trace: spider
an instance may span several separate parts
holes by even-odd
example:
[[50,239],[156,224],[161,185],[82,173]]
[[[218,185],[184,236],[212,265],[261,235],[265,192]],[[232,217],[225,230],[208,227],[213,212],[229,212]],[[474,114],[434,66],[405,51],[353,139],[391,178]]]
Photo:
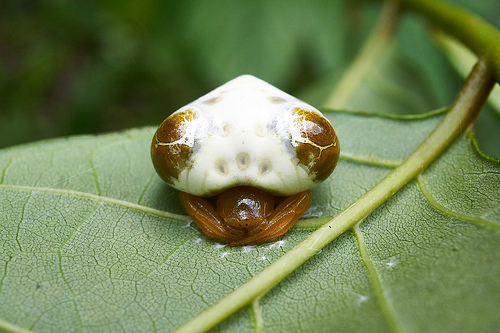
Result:
[[338,139],[332,125],[318,110],[307,104],[261,80],[249,75],[243,75],[227,83],[180,109],[164,120],[157,130],[152,140],[151,153],[153,164],[160,177],[173,187],[181,191],[180,200],[183,208],[204,233],[211,237],[228,241],[230,246],[255,244],[267,241],[282,235],[308,210],[312,200],[311,188],[322,182],[333,172],[339,157]]

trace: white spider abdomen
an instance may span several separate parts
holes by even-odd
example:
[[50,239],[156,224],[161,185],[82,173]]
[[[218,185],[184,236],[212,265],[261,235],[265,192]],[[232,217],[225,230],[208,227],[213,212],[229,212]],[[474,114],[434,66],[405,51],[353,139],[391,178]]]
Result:
[[244,75],[230,81],[175,112],[161,124],[153,139],[152,146],[152,159],[158,174],[173,187],[181,191],[200,196],[211,196],[233,186],[250,186],[263,189],[275,195],[288,196],[311,188],[327,178],[333,170],[338,159],[339,148],[336,135],[329,122],[313,107],[261,80],[249,75]]

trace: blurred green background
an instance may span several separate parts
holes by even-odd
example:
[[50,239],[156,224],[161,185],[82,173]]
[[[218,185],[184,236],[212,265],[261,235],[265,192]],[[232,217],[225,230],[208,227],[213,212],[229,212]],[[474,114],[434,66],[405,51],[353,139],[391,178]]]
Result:
[[[319,107],[358,51],[362,42],[373,26],[381,7],[380,2],[315,0],[246,1],[242,0],[184,1],[138,0],[50,1],[4,1],[0,1],[0,148],[42,139],[85,133],[100,133],[147,125],[156,125],[176,109],[240,74],[253,74]],[[377,68],[372,83],[362,90],[349,108],[380,112],[421,113],[449,105],[460,88],[462,80],[453,69],[437,45],[428,35],[426,22],[406,14],[395,41]],[[491,155],[500,157],[500,144],[494,138],[499,135],[500,119],[498,111],[486,110],[479,119],[477,133],[482,148]],[[500,29],[500,2],[496,0],[457,1]]]

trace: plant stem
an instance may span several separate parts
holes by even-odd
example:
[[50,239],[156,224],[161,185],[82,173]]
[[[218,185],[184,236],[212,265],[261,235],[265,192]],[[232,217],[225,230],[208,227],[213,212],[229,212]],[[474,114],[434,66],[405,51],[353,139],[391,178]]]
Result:
[[[461,75],[460,76],[465,78],[477,60],[477,57],[467,48],[455,38],[435,28],[431,33],[435,39],[444,51],[457,72]],[[495,85],[495,86],[489,96],[488,102],[495,110],[500,111],[500,85]]]
[[369,71],[378,60],[383,52],[386,48],[395,29],[399,16],[399,2],[396,0],[386,0],[383,9],[376,27],[365,42],[361,51],[343,75],[325,104],[324,107],[334,109],[344,109],[355,93]]
[[492,72],[496,81],[500,83],[500,32],[491,25],[482,19],[459,7],[442,1],[432,0],[399,0],[404,8],[420,13],[432,21],[432,24],[437,26],[456,38],[469,48],[480,58],[485,62]]
[[343,211],[261,272],[239,288],[226,296],[178,329],[178,332],[200,332],[207,331],[257,298],[262,296],[324,247],[343,233],[355,226],[406,184],[427,168],[453,141],[457,136],[473,123],[485,102],[494,84],[494,80],[485,62],[479,61],[473,69],[453,106],[437,127],[411,155],[380,182]]

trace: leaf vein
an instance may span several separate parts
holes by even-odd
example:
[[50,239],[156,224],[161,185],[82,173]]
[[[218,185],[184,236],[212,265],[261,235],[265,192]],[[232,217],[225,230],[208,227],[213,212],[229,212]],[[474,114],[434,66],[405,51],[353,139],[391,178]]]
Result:
[[72,190],[41,187],[37,187],[18,185],[6,185],[0,184],[0,189],[18,191],[45,193],[60,195],[65,195],[93,200],[104,203],[118,206],[141,212],[147,214],[164,218],[175,221],[184,222],[188,222],[190,218],[186,215],[176,214],[142,205],[122,200],[104,196]]
[[19,240],[19,234],[21,229],[21,225],[24,219],[26,207],[31,197],[31,191],[29,196],[28,194],[28,196],[21,209],[21,213],[20,215],[19,224],[17,225],[16,236],[16,242],[18,246],[20,252],[22,252],[22,249],[21,244]]
[[349,153],[341,152],[340,155],[340,159],[342,159],[355,162],[362,164],[372,165],[386,167],[390,168],[394,168],[398,166],[402,163],[402,160],[397,160],[387,159],[372,157],[362,156]]
[[500,233],[500,225],[494,223],[484,219],[480,217],[468,215],[461,213],[455,211],[439,203],[433,195],[423,179],[422,175],[419,175],[416,180],[418,186],[422,194],[428,203],[435,209],[439,211],[444,214],[451,216],[457,219],[476,224],[481,226],[495,231]]
[[140,204],[141,204],[142,200],[151,184],[152,183],[154,178],[155,178],[155,175],[152,173],[148,181],[144,187],[144,188],[137,202]]
[[351,229],[356,239],[361,258],[364,262],[367,273],[368,278],[372,287],[373,291],[382,313],[388,324],[392,332],[402,332],[398,324],[394,314],[389,305],[383,289],[383,287],[373,261],[369,255],[363,235],[360,229],[358,224]]
[[[12,259],[12,256],[8,256],[10,257],[5,261],[3,269],[4,269],[4,273],[0,278],[0,295],[3,287],[4,280],[7,275],[7,268],[9,263]],[[1,324],[1,318],[0,321],[0,328],[2,327]]]
[[260,298],[257,298],[252,301],[251,306],[251,311],[253,319],[253,328],[254,333],[262,333],[264,330],[264,324],[262,314],[262,310],[260,306]]
[[100,185],[97,172],[96,173],[96,169],[94,161],[94,152],[92,152],[89,157],[89,165],[91,166],[92,174],[94,181],[95,186],[97,195],[99,195],[100,196],[102,194]]
[[8,169],[12,163],[13,161],[13,159],[9,159],[7,163],[0,174],[0,184],[3,184],[5,177],[5,175]]

